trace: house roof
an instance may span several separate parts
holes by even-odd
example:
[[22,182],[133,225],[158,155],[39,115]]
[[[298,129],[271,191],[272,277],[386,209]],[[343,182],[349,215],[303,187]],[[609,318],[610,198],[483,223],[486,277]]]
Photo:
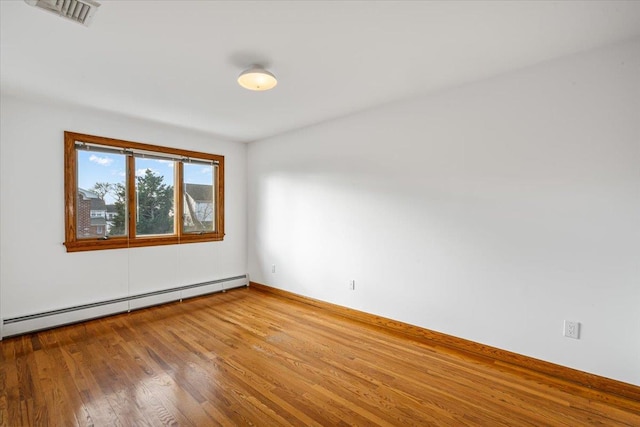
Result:
[[102,199],[96,198],[91,198],[91,210],[106,211],[106,207],[105,203]]
[[185,184],[185,189],[186,193],[190,195],[195,201],[199,201],[210,202],[213,200],[213,188],[211,185],[191,184]]
[[99,199],[99,196],[95,193],[91,191],[82,188],[78,188],[78,194],[82,196],[85,199]]
[[90,222],[91,226],[99,226],[106,225],[106,219],[103,217],[94,217],[90,219]]

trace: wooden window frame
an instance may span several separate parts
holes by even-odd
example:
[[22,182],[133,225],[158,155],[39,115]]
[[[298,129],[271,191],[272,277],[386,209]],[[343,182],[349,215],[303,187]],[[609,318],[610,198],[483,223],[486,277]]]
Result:
[[[110,138],[65,131],[64,136],[65,237],[65,245],[67,252],[71,252],[140,247],[216,241],[224,240],[224,156]],[[171,235],[136,237],[136,215],[129,215],[127,235],[100,239],[79,239],[76,234],[77,220],[76,216],[77,190],[77,142],[97,145],[124,150],[138,150],[185,158],[208,160],[216,163],[218,172],[214,182],[215,218],[215,232],[183,233],[183,204],[184,196],[183,173],[183,162],[176,161],[176,175],[175,210],[176,220],[175,233]],[[135,212],[135,161],[133,156],[127,156],[126,164],[127,212]]]

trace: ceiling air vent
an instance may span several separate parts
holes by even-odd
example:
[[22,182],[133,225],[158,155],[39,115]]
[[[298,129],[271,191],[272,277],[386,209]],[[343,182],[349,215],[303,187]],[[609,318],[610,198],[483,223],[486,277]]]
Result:
[[100,4],[92,0],[24,0],[28,4],[40,8],[86,26],[90,24],[95,13]]

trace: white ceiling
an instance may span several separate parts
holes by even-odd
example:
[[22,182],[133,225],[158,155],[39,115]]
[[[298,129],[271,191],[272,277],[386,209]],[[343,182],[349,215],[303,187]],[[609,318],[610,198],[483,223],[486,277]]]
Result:
[[[419,1],[254,1],[103,1],[89,29],[32,7],[21,0],[0,1],[0,81],[2,92],[27,96],[41,96],[200,130],[231,140],[252,141],[400,99],[439,90],[640,35],[640,1],[473,1],[469,2]],[[252,63],[264,64],[280,79],[277,88],[268,92],[249,92],[236,85],[237,74]]]

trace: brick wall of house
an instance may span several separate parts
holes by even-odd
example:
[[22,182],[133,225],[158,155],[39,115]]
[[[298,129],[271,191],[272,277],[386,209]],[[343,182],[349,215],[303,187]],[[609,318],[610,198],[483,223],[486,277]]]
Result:
[[84,199],[82,195],[79,195],[77,205],[77,237],[81,238],[84,237],[102,237],[106,235],[106,225],[91,225],[91,209],[92,203],[91,199]]
[[91,219],[90,215],[91,207],[91,199],[84,199],[82,195],[78,195],[77,208],[77,216],[76,214],[77,222],[77,231],[78,237],[89,236],[95,234],[95,230],[91,230]]

